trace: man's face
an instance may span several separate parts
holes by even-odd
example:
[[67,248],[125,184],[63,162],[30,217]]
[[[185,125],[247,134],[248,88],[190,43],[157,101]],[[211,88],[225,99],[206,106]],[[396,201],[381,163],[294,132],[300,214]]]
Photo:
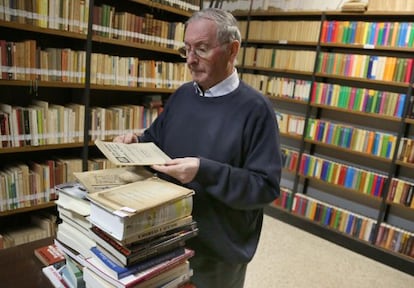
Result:
[[187,64],[191,72],[193,80],[198,83],[203,90],[206,90],[228,77],[233,72],[233,67],[228,47],[230,43],[220,44],[216,38],[217,32],[216,24],[212,21],[205,19],[201,19],[190,23],[189,23],[186,29],[185,38],[184,40],[187,51]]

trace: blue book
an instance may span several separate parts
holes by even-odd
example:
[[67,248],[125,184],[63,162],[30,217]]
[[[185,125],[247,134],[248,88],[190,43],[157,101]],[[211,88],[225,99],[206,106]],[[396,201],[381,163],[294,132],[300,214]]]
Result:
[[321,174],[321,180],[326,181],[327,177],[328,168],[329,166],[329,162],[327,161],[323,161],[322,165]]
[[380,137],[383,137],[377,132],[376,131],[374,138],[374,140],[372,152],[371,154],[374,155],[380,155],[378,154],[379,152],[379,147]]
[[400,24],[399,31],[397,41],[397,46],[400,47],[405,47],[406,45],[405,41],[406,39],[408,27],[408,23],[407,22],[403,22],[401,23]]
[[354,215],[350,213],[348,219],[347,218],[347,223],[345,233],[347,234],[351,234],[352,232],[352,228],[354,223],[355,215]]
[[405,104],[406,96],[405,94],[400,94],[399,97],[396,111],[395,116],[399,117],[403,117],[403,113]]
[[355,168],[353,167],[348,167],[345,179],[344,186],[347,188],[353,188],[353,182],[355,174]]
[[147,259],[127,267],[119,265],[106,256],[98,247],[93,247],[90,249],[96,257],[98,259],[107,267],[109,268],[108,271],[114,278],[120,279],[130,275],[138,273],[157,265],[167,261],[184,254],[185,252],[185,247],[180,247],[173,250],[158,255]]
[[326,210],[325,218],[323,220],[323,224],[327,226],[329,226],[330,220],[331,220],[332,212],[333,208],[331,207],[327,207]]

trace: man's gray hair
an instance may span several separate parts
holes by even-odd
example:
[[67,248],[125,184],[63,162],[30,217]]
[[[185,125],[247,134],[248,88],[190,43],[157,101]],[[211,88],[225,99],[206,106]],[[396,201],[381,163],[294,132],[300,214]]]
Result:
[[234,40],[238,40],[241,44],[241,34],[239,29],[237,25],[237,21],[232,14],[228,12],[221,9],[215,8],[207,8],[194,13],[186,22],[186,26],[193,21],[203,19],[207,19],[212,21],[216,23],[217,27],[217,39],[221,44],[228,43],[232,42]]

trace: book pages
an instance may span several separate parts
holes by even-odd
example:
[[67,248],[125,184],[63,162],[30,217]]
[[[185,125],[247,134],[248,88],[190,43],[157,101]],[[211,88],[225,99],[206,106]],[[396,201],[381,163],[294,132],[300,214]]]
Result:
[[133,182],[140,181],[144,180],[153,176],[154,175],[143,167],[119,167],[115,168],[96,170],[81,172],[73,172],[74,176],[83,184],[89,193],[94,193],[98,191],[104,190],[116,187]]
[[114,188],[94,193],[87,196],[93,202],[119,216],[123,217],[132,216],[146,210],[164,205],[195,194],[193,190],[180,186],[155,177],[143,181],[139,181],[124,185]]
[[133,143],[129,144],[114,142],[107,142],[99,140],[95,140],[95,144],[108,159],[109,160],[116,165],[124,166],[139,165],[143,166],[145,165],[162,164],[171,159],[153,143],[149,142],[145,143]]

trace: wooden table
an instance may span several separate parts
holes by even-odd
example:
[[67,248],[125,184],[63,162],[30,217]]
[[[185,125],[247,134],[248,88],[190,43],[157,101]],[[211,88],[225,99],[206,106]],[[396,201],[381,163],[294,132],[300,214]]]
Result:
[[53,237],[40,240],[9,248],[0,250],[0,287],[5,288],[25,288],[23,287],[32,288],[53,288],[53,286],[45,276],[41,270],[44,266],[33,253],[34,249],[40,247],[53,243]]

